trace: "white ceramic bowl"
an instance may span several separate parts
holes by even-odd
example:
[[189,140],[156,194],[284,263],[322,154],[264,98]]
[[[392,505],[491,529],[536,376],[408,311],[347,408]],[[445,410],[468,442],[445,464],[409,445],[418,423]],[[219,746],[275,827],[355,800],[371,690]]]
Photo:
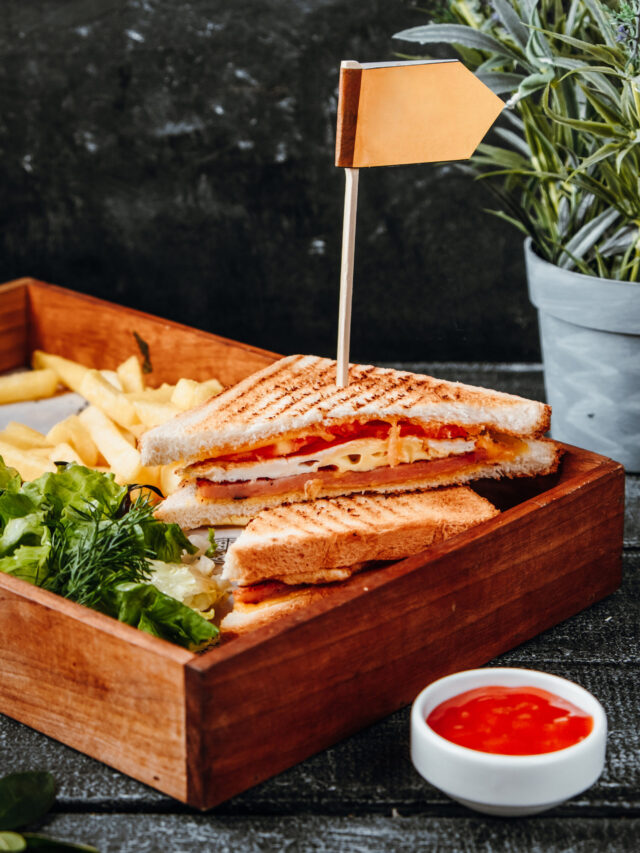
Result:
[[[607,726],[605,712],[595,697],[578,685],[565,679],[539,671],[514,668],[487,668],[460,672],[435,681],[422,691],[414,701],[411,716],[411,758],[416,769],[427,781],[457,801],[474,810],[494,815],[513,816],[532,814],[552,808],[588,788],[599,778],[604,766]],[[426,718],[435,707],[460,693],[490,685],[517,687],[531,686],[546,690],[571,702],[593,717],[593,729],[585,739],[572,746],[551,753],[517,756],[486,753],[457,745],[440,736],[427,725]]]

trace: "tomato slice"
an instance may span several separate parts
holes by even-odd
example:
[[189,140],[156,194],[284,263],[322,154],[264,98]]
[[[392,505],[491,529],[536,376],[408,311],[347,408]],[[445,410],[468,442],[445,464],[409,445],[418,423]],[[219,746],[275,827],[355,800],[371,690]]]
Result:
[[[342,424],[325,427],[324,431],[334,435],[334,439],[319,437],[296,438],[289,440],[290,448],[287,457],[312,454],[354,440],[366,438],[387,439],[391,428],[391,423],[380,420],[373,420],[363,424],[358,422]],[[399,433],[401,437],[414,436],[436,439],[451,439],[468,437],[467,430],[457,425],[435,425],[426,427],[407,421],[399,421]],[[226,455],[214,458],[219,462],[246,463],[267,460],[281,456],[277,442],[255,450]]]

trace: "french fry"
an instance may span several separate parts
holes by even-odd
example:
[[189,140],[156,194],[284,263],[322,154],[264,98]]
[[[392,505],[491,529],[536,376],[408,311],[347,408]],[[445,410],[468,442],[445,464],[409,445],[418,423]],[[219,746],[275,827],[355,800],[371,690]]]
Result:
[[137,442],[141,435],[148,430],[148,427],[144,424],[141,423],[132,425],[128,428],[128,432],[135,438]]
[[60,382],[67,387],[75,392],[80,393],[80,387],[85,374],[90,370],[87,367],[71,360],[39,350],[35,350],[32,356],[32,367],[36,369],[39,368],[47,368],[55,371]]
[[116,371],[106,369],[99,370],[99,372],[105,380],[106,379],[117,391],[122,392],[124,389],[122,383],[119,376]]
[[89,432],[95,444],[115,474],[118,481],[125,483],[136,482],[141,468],[140,454],[122,435],[117,426],[96,406],[90,405],[77,416]]
[[177,469],[180,467],[181,463],[174,463],[176,464],[160,466],[160,488],[165,497],[177,490],[181,481],[181,476],[177,473]]
[[224,388],[219,381],[214,378],[203,382],[199,382],[189,379],[183,378],[178,381],[170,401],[182,410],[186,410],[202,403],[221,392]]
[[56,391],[58,384],[58,376],[56,372],[50,369],[40,369],[0,376],[0,404],[4,404],[51,397]]
[[68,442],[81,458],[83,464],[89,467],[93,467],[97,464],[99,456],[98,449],[85,426],[81,422],[77,415],[72,415],[57,424],[47,433],[46,440],[52,445]]
[[[39,458],[45,459],[49,459],[51,451],[53,447],[51,444],[51,446],[43,447],[29,448],[28,452]],[[20,448],[26,450],[26,448]]]
[[106,413],[114,421],[122,426],[127,427],[139,421],[132,403],[123,393],[118,391],[96,370],[88,370],[83,379],[80,388],[80,394],[94,406]]
[[[130,428],[126,429],[122,427],[119,427],[120,432],[123,437],[134,449],[137,445],[137,438]],[[136,425],[142,427],[145,425]]]
[[126,398],[133,402],[140,401],[161,402],[165,403],[170,402],[176,386],[163,383],[159,388],[146,388],[141,391],[126,393]]
[[16,447],[16,446],[0,440],[0,455],[7,466],[15,468],[18,472],[23,480],[27,481],[35,479],[47,472],[55,473],[56,467],[49,459],[43,458],[31,451],[27,451]]
[[74,462],[78,464],[83,464],[82,460],[74,449],[67,442],[62,442],[49,451],[49,459],[54,463],[59,461],[66,462]]
[[216,379],[214,378],[209,380],[199,383],[193,398],[192,406],[195,406],[205,402],[211,398],[218,395],[223,389],[222,384]]
[[49,447],[51,445],[46,436],[34,429],[22,424],[11,421],[0,434],[0,438],[20,448],[28,449]]
[[121,381],[124,392],[142,392],[145,387],[144,379],[139,359],[134,354],[118,366],[116,371]]
[[150,427],[156,426],[165,422],[180,412],[177,406],[169,402],[135,401],[133,405],[139,419],[145,426]]
[[197,381],[185,378],[181,378],[177,383],[171,397],[171,402],[181,410],[186,410],[194,406],[193,399],[199,385]]

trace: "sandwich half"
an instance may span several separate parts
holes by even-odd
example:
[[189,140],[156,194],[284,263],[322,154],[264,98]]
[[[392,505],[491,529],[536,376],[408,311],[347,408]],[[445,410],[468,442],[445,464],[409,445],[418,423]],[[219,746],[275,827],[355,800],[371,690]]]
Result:
[[451,536],[498,514],[498,510],[467,487],[450,487],[444,489],[396,494],[367,494],[286,505],[263,511],[250,522],[227,552],[222,577],[235,583],[233,611],[221,622],[223,631],[244,632],[326,597],[336,584],[381,561],[397,560],[419,553]]
[[406,372],[363,365],[351,365],[347,388],[336,387],[334,360],[298,355],[280,359],[199,407],[182,414],[144,434],[140,442],[143,464],[154,465],[182,460],[182,486],[159,506],[158,517],[189,527],[211,524],[244,524],[263,509],[287,503],[366,492],[389,493],[461,483],[484,477],[511,477],[547,474],[557,469],[559,446],[542,437],[549,427],[550,408],[541,403],[498,392]]

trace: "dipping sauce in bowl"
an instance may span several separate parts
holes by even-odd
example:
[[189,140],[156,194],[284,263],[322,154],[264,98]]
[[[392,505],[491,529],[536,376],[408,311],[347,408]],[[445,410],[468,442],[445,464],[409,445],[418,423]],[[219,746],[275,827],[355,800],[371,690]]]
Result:
[[578,684],[548,673],[518,668],[489,667],[455,673],[431,682],[414,700],[411,716],[411,758],[416,769],[425,780],[469,808],[492,815],[515,816],[535,814],[555,806],[583,791],[595,782],[602,772],[605,758],[607,726],[605,711],[595,697]]
[[531,686],[513,687],[488,685],[461,693],[442,702],[427,715],[426,723],[440,736],[460,746],[483,752],[504,755],[537,755],[564,749],[585,739],[593,729],[593,717],[566,699],[543,689]]

